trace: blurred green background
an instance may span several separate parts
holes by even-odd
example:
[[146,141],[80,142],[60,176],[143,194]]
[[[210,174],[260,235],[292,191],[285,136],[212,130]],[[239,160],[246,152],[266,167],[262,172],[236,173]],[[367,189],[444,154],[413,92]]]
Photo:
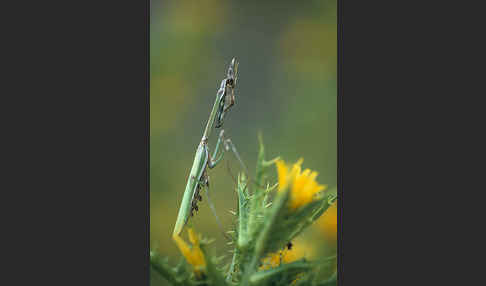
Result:
[[[226,136],[232,139],[249,169],[253,174],[258,150],[257,133],[262,132],[268,159],[278,156],[293,163],[300,157],[304,158],[303,167],[319,171],[318,182],[335,188],[337,180],[337,112],[337,20],[336,1],[245,1],[201,0],[166,1],[152,0],[150,24],[150,231],[151,247],[170,257],[174,264],[180,256],[171,237],[181,199],[196,150],[221,81],[225,76],[230,61],[234,56],[240,62],[235,104],[225,119],[224,127]],[[212,199],[225,228],[229,228],[234,220],[228,210],[236,207],[236,197],[231,172],[235,177],[240,168],[232,153],[226,153],[223,162],[209,172]],[[311,253],[335,251],[335,215],[329,215],[301,238],[309,257]],[[220,255],[227,253],[227,246],[204,198],[199,211],[194,220],[197,231],[216,239],[215,247]],[[165,285],[164,279],[152,277],[152,285]],[[213,132],[209,145],[212,151],[218,132]]]

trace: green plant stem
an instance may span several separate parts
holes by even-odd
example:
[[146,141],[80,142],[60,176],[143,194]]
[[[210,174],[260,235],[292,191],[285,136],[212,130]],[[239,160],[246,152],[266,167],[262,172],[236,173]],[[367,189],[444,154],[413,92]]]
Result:
[[241,285],[245,286],[249,285],[249,279],[254,272],[256,271],[257,265],[261,258],[264,254],[266,244],[269,237],[270,231],[276,220],[281,209],[284,205],[287,200],[289,193],[289,188],[281,195],[277,196],[274,206],[272,210],[271,215],[266,222],[263,229],[256,240],[255,247],[251,261],[248,268],[246,269]]

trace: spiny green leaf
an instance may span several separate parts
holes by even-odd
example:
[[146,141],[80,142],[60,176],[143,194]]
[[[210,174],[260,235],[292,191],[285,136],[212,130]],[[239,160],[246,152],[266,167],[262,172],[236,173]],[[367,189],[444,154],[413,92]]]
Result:
[[252,254],[251,260],[248,266],[245,270],[245,273],[243,277],[242,284],[244,286],[248,285],[250,277],[254,273],[259,262],[267,253],[267,251],[272,242],[268,239],[271,237],[272,226],[274,226],[277,219],[281,213],[281,209],[284,208],[289,198],[289,194],[290,190],[288,188],[279,193],[274,200],[274,204],[273,205],[268,212],[268,216],[266,219],[262,229],[258,234],[258,237],[256,238],[254,250]]
[[314,221],[318,219],[335,201],[337,198],[337,188],[335,187],[331,189],[330,189],[324,193],[323,201],[321,206],[318,211],[314,214],[312,220]]

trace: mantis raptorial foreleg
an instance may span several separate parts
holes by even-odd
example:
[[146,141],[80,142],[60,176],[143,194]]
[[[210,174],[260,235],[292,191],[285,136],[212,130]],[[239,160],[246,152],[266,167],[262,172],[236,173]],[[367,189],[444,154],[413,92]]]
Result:
[[[221,130],[212,156],[209,157],[208,164],[208,168],[214,168],[222,159],[224,155],[225,151],[231,150],[242,166],[248,175],[247,169],[240,156],[236,148],[231,139],[224,139],[224,130]],[[204,185],[206,190],[205,194],[207,198],[208,203],[212,212],[216,219],[218,224],[221,229],[224,236],[227,237],[224,232],[221,222],[216,212],[214,205],[211,200],[209,196],[209,176],[205,175],[201,185]],[[219,156],[216,160],[212,160],[212,157],[216,157],[218,154],[219,150]],[[221,143],[223,143],[224,147],[220,149]]]
[[[217,159],[216,157],[218,152],[220,149],[221,142],[224,142],[224,130],[221,130],[212,156],[209,156],[208,165],[209,168],[211,169],[215,167],[221,160],[223,157],[224,153],[224,149],[221,149],[221,151],[218,158]],[[216,158],[215,160],[211,159],[213,158]]]
[[[221,161],[225,152],[231,150],[241,165],[244,170],[246,174],[248,174],[248,170],[242,160],[234,144],[230,138],[225,139],[224,136],[224,130],[221,130],[216,145],[213,155],[209,157],[208,163],[208,167],[212,169],[213,168]],[[212,160],[212,158],[216,157],[216,155],[219,150],[221,142],[223,142],[224,146],[224,147],[221,151],[218,158],[216,160]]]
[[231,150],[241,165],[247,175],[249,175],[248,169],[247,168],[237,150],[231,139],[229,139],[229,138],[225,140],[225,148],[227,152],[231,147]]

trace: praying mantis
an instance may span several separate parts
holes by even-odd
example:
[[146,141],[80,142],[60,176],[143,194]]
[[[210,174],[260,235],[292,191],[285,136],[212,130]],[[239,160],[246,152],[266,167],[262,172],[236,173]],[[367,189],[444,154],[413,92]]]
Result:
[[[197,203],[202,200],[200,192],[202,187],[209,188],[209,178],[207,172],[208,168],[212,170],[221,160],[225,151],[229,150],[230,146],[232,150],[242,165],[244,166],[231,140],[224,138],[224,129],[221,130],[212,156],[210,154],[208,142],[213,127],[218,128],[222,127],[225,115],[235,102],[235,96],[234,91],[236,86],[238,62],[233,58],[228,69],[226,78],[222,80],[221,84],[219,89],[201,140],[197,148],[194,160],[187,182],[178,214],[172,237],[176,243],[181,240],[180,235],[187,223],[189,219],[198,209]],[[220,223],[213,206],[209,199],[209,195],[207,197],[212,211]],[[225,144],[224,148],[220,148],[221,143]]]

